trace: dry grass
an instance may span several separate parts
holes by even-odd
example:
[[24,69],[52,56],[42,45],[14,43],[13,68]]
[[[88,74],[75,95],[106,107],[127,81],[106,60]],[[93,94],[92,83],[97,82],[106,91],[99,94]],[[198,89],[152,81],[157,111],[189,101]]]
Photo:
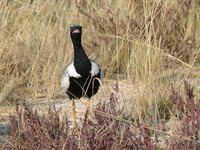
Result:
[[15,148],[20,149],[64,149],[98,149],[125,149],[129,150],[136,149],[197,149],[200,145],[199,137],[200,121],[200,109],[199,111],[200,101],[195,101],[195,97],[193,92],[193,88],[185,81],[184,83],[185,93],[183,93],[184,97],[172,87],[172,91],[170,96],[170,100],[174,109],[174,114],[167,123],[163,122],[159,122],[157,116],[154,116],[154,126],[145,124],[139,120],[135,120],[135,117],[127,119],[123,109],[119,109],[119,85],[115,84],[108,100],[97,106],[93,111],[93,117],[86,118],[84,117],[77,127],[70,129],[68,115],[64,114],[63,116],[60,115],[60,111],[56,109],[55,104],[53,107],[49,106],[47,113],[42,115],[36,110],[24,103],[23,105],[16,105],[16,114],[9,116],[9,130],[12,137],[10,141],[2,142],[2,149],[11,149]]
[[[178,0],[124,0],[109,0],[105,2],[86,0],[71,2],[73,1],[35,0],[28,1],[24,0],[8,0],[0,2],[0,90],[0,102],[4,101],[7,102],[9,97],[13,97],[13,94],[23,98],[30,98],[35,100],[40,97],[44,97],[49,100],[59,96],[60,78],[60,74],[64,65],[70,61],[73,54],[71,42],[69,36],[69,26],[72,24],[80,24],[84,26],[83,40],[83,44],[88,55],[92,58],[98,61],[104,71],[106,81],[117,80],[120,82],[121,98],[125,105],[124,110],[135,119],[149,124],[160,123],[161,120],[169,119],[171,112],[171,105],[168,101],[171,83],[180,85],[180,80],[184,78],[189,78],[195,84],[199,77],[199,66],[200,59],[199,55],[200,49],[200,4],[198,1]],[[107,86],[103,88],[107,93]],[[103,94],[98,97],[104,97]],[[126,105],[131,107],[127,109]]]

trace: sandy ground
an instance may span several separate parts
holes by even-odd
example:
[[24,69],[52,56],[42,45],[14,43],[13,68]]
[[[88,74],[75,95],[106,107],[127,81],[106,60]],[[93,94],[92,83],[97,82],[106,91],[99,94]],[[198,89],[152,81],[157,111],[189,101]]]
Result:
[[[26,103],[34,109],[38,109],[36,110],[41,114],[46,114],[49,107],[50,106],[55,106],[58,111],[59,109],[60,114],[67,114],[69,120],[71,121],[72,119],[72,103],[66,95],[62,93],[57,99],[48,100],[45,98],[39,98],[36,100],[26,99]],[[100,88],[99,92],[94,96],[92,98],[90,104],[90,110],[91,110],[104,101],[109,100],[110,94],[116,91],[114,91],[112,87],[116,85],[116,81],[105,81],[104,85]],[[0,107],[0,143],[1,143],[8,139],[6,137],[8,133],[8,122],[7,118],[9,117],[9,114],[14,114],[15,112],[15,107],[13,106],[4,106]],[[79,122],[80,118],[83,118],[85,114],[87,106],[87,100],[86,98],[82,98],[79,100],[75,100],[77,116],[77,122]],[[125,95],[125,97],[129,100],[132,95],[133,84],[126,84],[130,82],[125,81],[123,82],[121,81],[119,85],[121,95]],[[138,85],[135,86],[138,87]],[[137,89],[134,90],[137,91]],[[128,102],[127,105],[129,105]]]
[[[69,120],[72,120],[72,104],[68,97],[66,95],[62,94],[59,98],[50,100],[48,102],[48,100],[44,98],[40,98],[34,101],[30,99],[25,102],[29,105],[34,109],[38,109],[36,110],[40,113],[43,114],[47,113],[49,106],[54,106],[55,104],[56,109],[61,111],[59,112],[62,114],[67,114]],[[148,88],[148,86],[143,83],[133,83],[133,81],[124,80],[124,81],[121,80],[118,85],[119,85],[119,93],[118,91],[119,98],[125,107],[131,110],[133,105],[133,100],[137,100],[139,96],[143,95]],[[90,110],[91,110],[100,103],[104,101],[109,99],[111,92],[115,92],[112,87],[116,85],[116,81],[104,81],[104,83],[97,94],[93,97],[92,97]],[[0,144],[8,139],[7,138],[8,130],[7,119],[9,115],[10,114],[14,114],[15,112],[15,107],[13,106],[1,106],[0,109]],[[81,100],[76,100],[75,102],[76,106],[77,118],[77,122],[82,118],[84,117],[86,110],[86,105],[87,99],[82,98]],[[193,76],[189,76],[193,79],[189,80],[192,85],[196,87],[196,91],[199,91],[200,76],[195,77],[195,81]],[[178,81],[183,82],[183,81],[179,76],[180,74],[175,73],[175,77],[173,73],[172,80]],[[187,73],[190,71],[186,72]]]

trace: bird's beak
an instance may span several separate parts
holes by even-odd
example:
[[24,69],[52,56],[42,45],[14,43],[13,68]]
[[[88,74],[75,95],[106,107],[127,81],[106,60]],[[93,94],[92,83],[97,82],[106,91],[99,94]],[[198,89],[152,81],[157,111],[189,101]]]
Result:
[[73,33],[80,33],[80,31],[81,30],[77,29],[72,32]]

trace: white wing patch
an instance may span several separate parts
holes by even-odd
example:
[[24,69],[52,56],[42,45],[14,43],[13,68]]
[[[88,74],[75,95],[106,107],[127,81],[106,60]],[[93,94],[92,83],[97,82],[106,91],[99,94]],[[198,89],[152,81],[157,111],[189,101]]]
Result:
[[70,84],[70,77],[78,78],[82,76],[81,75],[77,73],[74,66],[74,62],[72,62],[69,66],[64,69],[61,79],[61,85],[62,89],[67,90],[69,88]]
[[93,61],[91,60],[90,59],[91,65],[91,69],[90,74],[91,72],[92,77],[98,74],[100,70],[99,65]]
[[63,77],[61,79],[61,86],[63,90],[67,90],[68,89],[70,85],[69,78],[69,74],[68,73]]
[[74,62],[73,62],[67,67],[67,71],[69,75],[69,77],[72,77],[77,78],[81,77],[81,75],[77,73],[75,67],[74,66]]

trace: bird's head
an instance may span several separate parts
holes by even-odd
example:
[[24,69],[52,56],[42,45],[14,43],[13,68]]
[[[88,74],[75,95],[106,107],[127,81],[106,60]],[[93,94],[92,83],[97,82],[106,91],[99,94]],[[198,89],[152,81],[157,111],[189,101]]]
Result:
[[81,42],[82,28],[82,26],[78,25],[72,25],[74,26],[70,26],[70,35],[73,42]]

